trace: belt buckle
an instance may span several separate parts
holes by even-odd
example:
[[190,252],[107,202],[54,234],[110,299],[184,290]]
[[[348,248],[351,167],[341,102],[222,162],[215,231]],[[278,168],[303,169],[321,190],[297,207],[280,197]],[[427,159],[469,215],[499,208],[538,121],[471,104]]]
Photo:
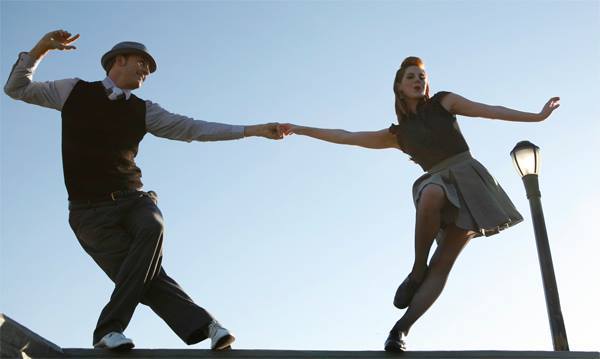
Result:
[[116,194],[117,196],[118,191],[113,191],[115,192],[111,192],[110,195],[111,199],[114,201],[118,200],[117,199]]

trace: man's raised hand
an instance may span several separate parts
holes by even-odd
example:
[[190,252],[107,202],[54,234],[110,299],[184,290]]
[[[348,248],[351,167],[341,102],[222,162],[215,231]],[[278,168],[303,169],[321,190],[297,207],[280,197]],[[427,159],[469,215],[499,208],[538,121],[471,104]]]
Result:
[[79,33],[73,36],[69,32],[62,30],[56,30],[48,33],[44,35],[30,52],[30,55],[37,59],[41,57],[46,54],[50,50],[69,50],[76,49],[76,46],[70,45],[80,37]]

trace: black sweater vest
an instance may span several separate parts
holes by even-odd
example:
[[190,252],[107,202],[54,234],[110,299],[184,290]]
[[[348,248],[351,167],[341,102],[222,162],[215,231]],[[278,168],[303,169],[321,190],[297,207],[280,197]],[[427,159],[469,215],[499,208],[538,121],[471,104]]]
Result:
[[113,191],[131,190],[141,188],[141,170],[134,164],[139,144],[146,132],[145,118],[146,112],[145,102],[132,94],[128,100],[108,100],[103,83],[78,81],[62,108],[62,157],[65,182],[70,200],[93,200],[108,196]]

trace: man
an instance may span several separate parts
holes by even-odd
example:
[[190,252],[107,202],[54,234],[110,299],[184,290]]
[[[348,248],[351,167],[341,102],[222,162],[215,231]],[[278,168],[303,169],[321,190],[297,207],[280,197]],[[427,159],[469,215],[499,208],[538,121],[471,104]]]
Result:
[[62,153],[64,177],[69,199],[69,223],[83,248],[116,284],[110,299],[101,313],[93,337],[94,348],[129,349],[134,347],[133,341],[123,335],[138,303],[147,305],[162,318],[185,343],[194,344],[211,337],[211,349],[216,350],[228,349],[235,338],[205,310],[194,303],[175,281],[168,276],[162,267],[163,218],[157,206],[156,193],[142,191],[141,172],[135,163],[139,143],[147,131],[156,136],[185,141],[216,141],[237,139],[250,136],[260,136],[272,139],[282,139],[282,134],[278,124],[273,123],[246,127],[200,121],[168,112],[155,103],[137,98],[131,91],[141,86],[148,75],[156,70],[156,62],[142,43],[122,41],[101,57],[101,63],[107,74],[103,81],[87,82],[76,78],[44,82],[33,82],[32,77],[39,62],[49,50],[70,50],[76,48],[71,44],[80,37],[59,29],[46,34],[29,53],[21,53],[5,86],[5,92],[12,98],[61,111],[62,121]]

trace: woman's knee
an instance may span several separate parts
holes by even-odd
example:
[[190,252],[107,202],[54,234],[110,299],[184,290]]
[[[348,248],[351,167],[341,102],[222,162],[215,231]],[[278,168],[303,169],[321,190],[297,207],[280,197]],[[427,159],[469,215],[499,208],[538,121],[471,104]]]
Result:
[[442,187],[438,185],[432,185],[430,184],[423,188],[419,197],[418,208],[418,212],[423,213],[427,213],[433,211],[440,212],[446,202],[446,196],[444,191]]

